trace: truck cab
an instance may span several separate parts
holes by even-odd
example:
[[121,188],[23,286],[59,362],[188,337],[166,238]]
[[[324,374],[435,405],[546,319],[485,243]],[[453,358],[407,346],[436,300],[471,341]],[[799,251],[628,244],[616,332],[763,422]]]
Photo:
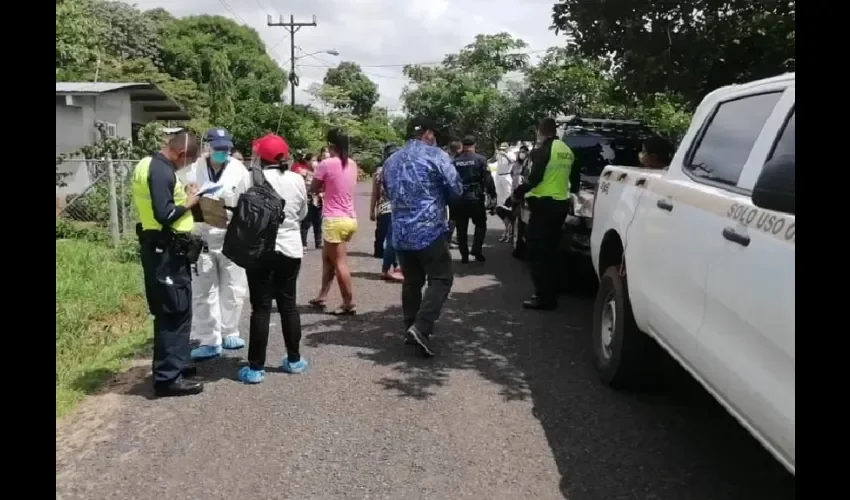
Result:
[[680,364],[793,474],[795,470],[795,73],[739,85],[724,87],[709,94],[700,104],[668,170],[650,172],[629,167],[607,166],[601,174],[594,207],[591,255],[600,283],[594,307],[593,337],[596,369],[602,381],[614,388],[636,387],[654,373],[661,348]]

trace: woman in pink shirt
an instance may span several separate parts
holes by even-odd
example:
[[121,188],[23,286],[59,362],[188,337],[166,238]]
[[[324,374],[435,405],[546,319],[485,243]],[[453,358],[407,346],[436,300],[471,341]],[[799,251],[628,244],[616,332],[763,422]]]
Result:
[[308,303],[315,307],[324,308],[335,275],[337,279],[344,304],[333,313],[340,315],[350,315],[356,313],[353,297],[351,276],[347,261],[347,244],[358,229],[354,203],[355,189],[357,184],[358,170],[357,164],[349,157],[349,137],[339,129],[332,129],[327,135],[330,156],[319,163],[315,170],[310,192],[324,192],[322,215],[323,262],[322,283],[319,295]]

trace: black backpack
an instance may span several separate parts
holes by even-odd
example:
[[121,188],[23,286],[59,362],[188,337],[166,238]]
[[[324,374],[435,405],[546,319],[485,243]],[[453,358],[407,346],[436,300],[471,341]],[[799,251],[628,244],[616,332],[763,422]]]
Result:
[[284,218],[285,202],[267,181],[260,168],[255,166],[250,168],[253,181],[253,186],[240,195],[225,235],[222,251],[224,255],[237,265],[247,269],[255,266],[265,254],[273,252],[278,229]]

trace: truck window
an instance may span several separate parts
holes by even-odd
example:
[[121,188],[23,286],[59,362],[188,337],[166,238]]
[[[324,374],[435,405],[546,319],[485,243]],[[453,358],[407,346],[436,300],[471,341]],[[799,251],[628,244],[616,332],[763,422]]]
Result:
[[775,156],[788,155],[795,155],[795,110],[792,111],[778,140],[775,145],[773,150],[768,159],[770,159]]
[[781,92],[773,92],[749,96],[720,104],[705,129],[688,162],[684,166],[687,171],[696,177],[732,186],[736,185],[752,148],[764,125],[781,96]]

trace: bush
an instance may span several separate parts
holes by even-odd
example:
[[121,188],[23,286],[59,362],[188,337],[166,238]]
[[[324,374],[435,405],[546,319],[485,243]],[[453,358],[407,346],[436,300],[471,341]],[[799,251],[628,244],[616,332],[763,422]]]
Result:
[[142,269],[135,261],[125,262],[132,253],[132,241],[115,250],[104,243],[109,237],[101,230],[82,227],[78,224],[57,218],[56,266],[56,418],[70,411],[77,402],[100,386],[105,380],[122,369],[124,361],[146,346],[150,337],[147,322],[148,311],[143,291]]
[[77,221],[62,217],[56,217],[56,239],[72,239],[103,243],[108,243],[110,239],[109,235],[103,228],[99,227],[94,223],[88,223]]

